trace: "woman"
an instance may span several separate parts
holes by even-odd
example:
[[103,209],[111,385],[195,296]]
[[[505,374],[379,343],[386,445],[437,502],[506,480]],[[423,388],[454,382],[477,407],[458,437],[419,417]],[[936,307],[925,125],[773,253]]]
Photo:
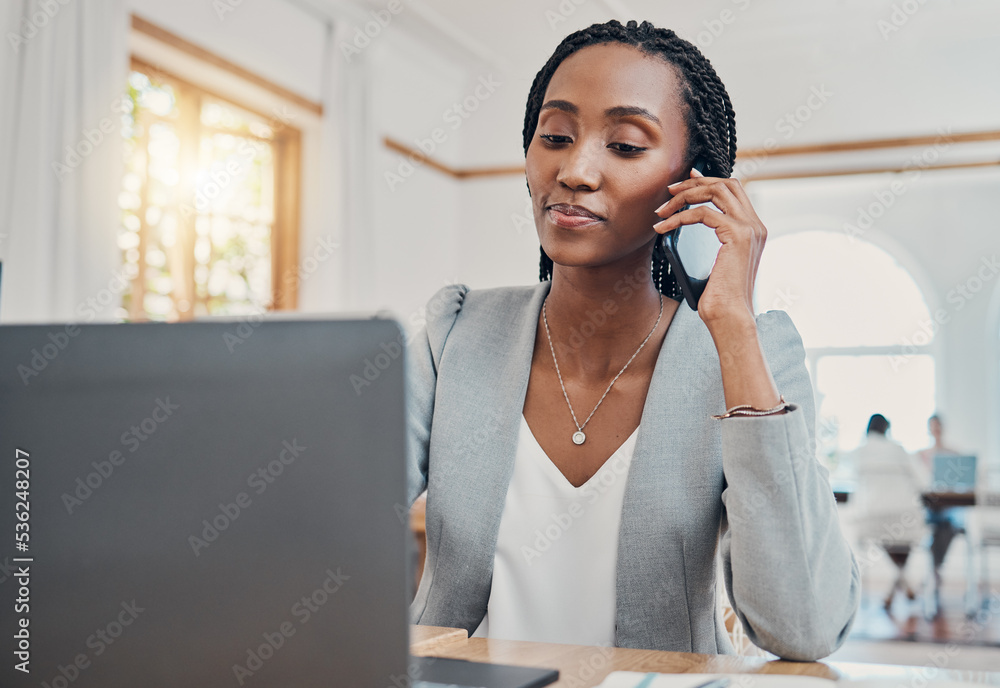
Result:
[[[465,628],[475,635],[709,653],[733,652],[716,610],[716,554],[719,550],[729,597],[753,643],[785,658],[811,660],[831,653],[845,638],[859,601],[859,575],[852,555],[839,530],[832,492],[813,455],[814,407],[800,337],[782,311],[753,316],[751,291],[766,232],[738,182],[730,178],[736,148],[734,115],[727,93],[707,60],[689,43],[653,25],[611,21],[567,36],[537,76],[528,98],[524,130],[526,172],[542,254],[539,286],[472,291],[460,285],[444,288],[429,303],[426,331],[410,349],[411,501],[426,487],[427,560],[411,613],[413,623]],[[699,221],[715,228],[723,245],[697,312],[679,304],[677,285],[663,258],[662,233]],[[710,200],[718,208],[683,208]],[[699,159],[705,176],[690,170]],[[711,417],[740,406],[723,420]]]

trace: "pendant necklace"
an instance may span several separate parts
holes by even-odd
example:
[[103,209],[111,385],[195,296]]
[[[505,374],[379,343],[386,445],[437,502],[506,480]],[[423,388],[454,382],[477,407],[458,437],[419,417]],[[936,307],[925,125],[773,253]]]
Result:
[[577,430],[572,436],[572,441],[577,445],[582,445],[586,439],[584,429],[600,406],[615,383],[641,351],[655,331],[662,317],[663,311],[663,298],[661,293],[660,298],[660,312],[653,327],[634,353],[610,383],[599,401],[582,425],[578,421],[565,388],[559,367],[547,320],[546,307],[547,298],[543,303],[542,312],[544,326],[561,388]]

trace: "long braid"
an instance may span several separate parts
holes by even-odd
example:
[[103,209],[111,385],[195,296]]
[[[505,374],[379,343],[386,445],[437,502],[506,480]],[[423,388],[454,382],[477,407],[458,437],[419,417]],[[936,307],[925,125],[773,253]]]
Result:
[[[605,43],[621,43],[635,47],[647,54],[658,56],[676,67],[681,78],[681,95],[686,107],[686,122],[688,134],[688,153],[691,161],[700,158],[705,162],[705,176],[730,177],[735,163],[737,146],[734,109],[726,89],[711,64],[693,44],[677,36],[673,31],[656,27],[646,20],[641,23],[630,21],[625,26],[615,19],[603,24],[596,24],[567,36],[535,77],[528,95],[523,133],[525,155],[535,132],[544,95],[552,76],[560,64],[570,55],[587,46]],[[652,256],[652,276],[660,292],[669,297],[680,300],[681,293],[666,258],[661,236],[657,237]],[[540,281],[551,279],[554,264],[540,247]]]

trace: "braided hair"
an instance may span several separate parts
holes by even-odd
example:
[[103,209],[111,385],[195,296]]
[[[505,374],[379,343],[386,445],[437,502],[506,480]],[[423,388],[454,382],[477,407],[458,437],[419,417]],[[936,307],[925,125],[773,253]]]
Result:
[[[523,143],[525,155],[534,136],[545,92],[556,69],[567,57],[585,47],[606,43],[620,43],[632,46],[649,55],[658,56],[674,66],[679,74],[688,136],[687,149],[691,161],[701,159],[705,176],[731,177],[736,155],[735,113],[726,89],[711,64],[693,44],[677,36],[674,31],[655,27],[649,21],[629,21],[625,26],[615,19],[603,24],[596,24],[567,36],[559,45],[533,81],[527,101],[523,132]],[[659,291],[668,297],[680,300],[682,296],[663,249],[663,235],[657,235],[652,258],[652,275]],[[553,262],[540,247],[540,281],[551,280]]]

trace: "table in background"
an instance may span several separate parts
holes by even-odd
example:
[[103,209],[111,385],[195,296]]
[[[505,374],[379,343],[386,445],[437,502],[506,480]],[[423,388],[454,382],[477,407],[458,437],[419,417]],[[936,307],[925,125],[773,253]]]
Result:
[[[977,505],[975,492],[922,492],[921,497],[922,502],[927,508],[938,509],[957,507],[969,507]],[[838,503],[847,503],[854,489],[843,486],[834,486],[833,490],[835,499]]]
[[497,640],[482,638],[467,638],[465,630],[423,626],[411,626],[411,653],[420,656],[435,656],[475,661],[559,669],[561,680],[551,685],[555,688],[573,685],[582,688],[597,686],[613,671],[627,671],[673,673],[754,673],[806,675],[831,679],[896,679],[908,685],[924,685],[927,680],[961,680],[988,685],[1000,686],[1000,673],[975,671],[937,671],[932,677],[924,667],[908,667],[877,664],[768,661],[762,658],[748,658],[731,655],[715,655]]
[[969,492],[925,492],[921,494],[921,499],[924,505],[931,509],[941,509],[957,507],[970,507],[976,505],[976,493],[971,491]]

